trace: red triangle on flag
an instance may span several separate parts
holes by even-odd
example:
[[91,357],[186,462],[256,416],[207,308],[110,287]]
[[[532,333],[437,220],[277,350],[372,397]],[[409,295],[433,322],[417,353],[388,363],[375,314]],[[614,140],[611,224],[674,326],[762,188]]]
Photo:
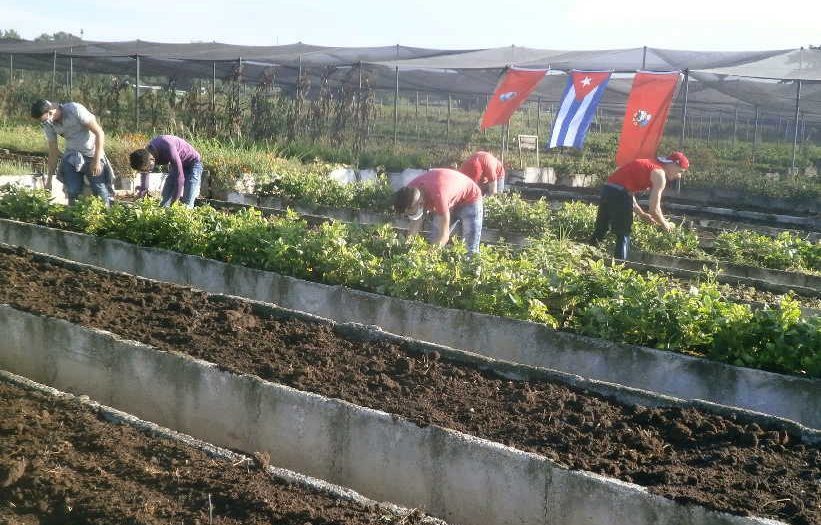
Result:
[[593,90],[601,84],[604,80],[608,79],[611,73],[610,72],[592,71],[582,71],[574,70],[571,72],[575,94],[575,99],[579,101],[583,99]]

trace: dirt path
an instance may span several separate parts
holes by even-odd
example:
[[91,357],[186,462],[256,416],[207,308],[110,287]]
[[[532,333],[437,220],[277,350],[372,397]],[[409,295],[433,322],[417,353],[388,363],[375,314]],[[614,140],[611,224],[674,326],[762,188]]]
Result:
[[[154,436],[130,426],[104,422],[96,411],[73,400],[59,399],[0,381],[0,496],[0,523],[17,525],[38,524],[106,525],[117,524],[264,524],[303,525],[307,523],[350,524],[399,523],[401,518],[378,506],[367,507],[281,480],[274,480],[259,467],[266,465],[266,458],[260,455],[255,463],[234,464],[228,460],[210,457],[200,450],[182,443]],[[420,515],[412,514],[404,523],[420,523]]]
[[0,250],[0,301],[26,311],[41,313],[105,330],[161,348],[182,351],[236,371],[255,374],[269,380],[406,417],[421,425],[436,424],[543,455],[572,468],[588,470],[644,485],[654,493],[724,511],[776,518],[796,524],[821,523],[821,447],[808,445],[779,428],[763,428],[691,409],[652,409],[623,405],[557,384],[506,380],[467,366],[451,363],[435,355],[419,355],[391,343],[349,341],[326,327],[292,319],[280,320],[244,301],[217,297],[182,287],[62,265],[19,251]]

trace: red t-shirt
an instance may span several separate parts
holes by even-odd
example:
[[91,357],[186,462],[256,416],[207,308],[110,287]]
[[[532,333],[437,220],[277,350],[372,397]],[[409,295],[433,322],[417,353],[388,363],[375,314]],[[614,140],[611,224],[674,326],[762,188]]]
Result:
[[612,173],[606,181],[623,186],[628,191],[634,193],[644,191],[652,187],[651,176],[651,171],[662,167],[660,163],[649,159],[636,159],[625,164]]
[[458,170],[467,176],[477,183],[483,183],[495,181],[501,177],[505,177],[505,171],[502,162],[490,153],[483,151],[478,151],[466,160]]
[[463,174],[457,171],[449,169],[432,169],[420,175],[408,184],[408,187],[419,189],[423,196],[425,209],[441,215],[455,207],[475,202],[481,198],[481,192],[478,186],[473,181]]

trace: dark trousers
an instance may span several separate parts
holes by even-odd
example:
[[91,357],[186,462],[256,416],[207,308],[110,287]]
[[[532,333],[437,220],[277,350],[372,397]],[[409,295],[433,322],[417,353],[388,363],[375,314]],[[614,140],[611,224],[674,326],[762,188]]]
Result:
[[596,246],[604,237],[611,228],[616,236],[615,257],[621,259],[627,259],[629,248],[629,243],[633,220],[633,200],[631,194],[625,190],[616,188],[605,184],[602,188],[595,226],[590,242]]

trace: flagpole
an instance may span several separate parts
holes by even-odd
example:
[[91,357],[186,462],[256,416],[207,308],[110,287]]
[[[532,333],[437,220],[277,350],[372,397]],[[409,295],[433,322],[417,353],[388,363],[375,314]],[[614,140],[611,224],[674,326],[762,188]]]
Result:
[[796,160],[798,139],[798,124],[800,105],[801,87],[802,85],[801,80],[796,80],[796,94],[794,118],[794,135],[793,139],[792,162],[792,174],[795,175]]
[[[684,146],[687,117],[688,94],[689,88],[689,69],[684,69],[684,97],[682,111],[682,120],[679,144],[679,149],[683,150]],[[681,190],[681,177],[676,182],[676,188],[678,194]]]

